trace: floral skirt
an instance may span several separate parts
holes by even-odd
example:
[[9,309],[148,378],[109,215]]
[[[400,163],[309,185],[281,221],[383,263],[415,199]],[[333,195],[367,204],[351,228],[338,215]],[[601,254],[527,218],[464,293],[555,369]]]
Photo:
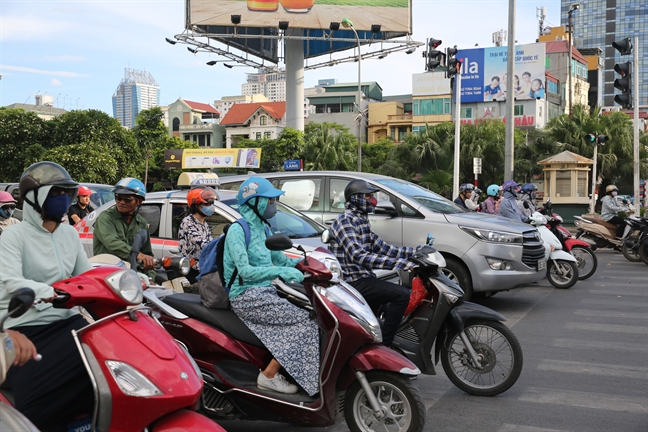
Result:
[[297,307],[277,295],[275,287],[251,287],[230,301],[231,308],[238,316],[262,342],[291,377],[311,396],[319,392],[319,336],[317,322],[309,319],[309,312]]

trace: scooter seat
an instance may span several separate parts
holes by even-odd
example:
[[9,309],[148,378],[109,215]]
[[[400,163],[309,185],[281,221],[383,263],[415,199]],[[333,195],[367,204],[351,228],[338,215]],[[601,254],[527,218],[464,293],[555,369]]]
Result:
[[188,316],[226,332],[236,339],[251,345],[261,348],[266,348],[263,344],[257,337],[233,311],[229,309],[212,309],[205,307],[202,303],[198,294],[180,293],[164,297],[163,302]]
[[599,224],[611,230],[612,230],[616,231],[617,227],[617,225],[604,221],[600,215],[594,215],[589,214],[581,216],[584,217],[582,218],[588,220],[597,224]]

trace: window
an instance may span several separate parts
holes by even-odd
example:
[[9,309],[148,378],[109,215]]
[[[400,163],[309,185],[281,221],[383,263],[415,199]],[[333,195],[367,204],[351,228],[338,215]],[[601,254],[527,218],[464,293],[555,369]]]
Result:
[[414,100],[412,108],[413,110],[413,115],[431,115],[450,114],[451,98],[438,98],[436,99],[426,99]]
[[264,116],[260,116],[260,125],[267,125],[267,116],[263,115]]
[[291,178],[287,179],[280,179],[278,188],[286,192],[280,198],[281,202],[297,210],[304,211],[315,211],[322,210],[320,206],[320,189],[321,178],[310,178],[306,179],[300,178]]
[[347,179],[331,178],[329,181],[329,196],[330,212],[343,212],[345,207],[345,203],[344,190],[349,182],[351,180]]
[[565,170],[556,171],[556,196],[563,197],[571,197],[571,171]]
[[176,117],[174,117],[172,123],[172,131],[179,131],[180,121],[180,119]]
[[256,140],[260,140],[262,136],[262,133],[260,132],[256,132]]
[[398,141],[400,142],[404,141],[404,139],[407,133],[407,127],[399,127],[398,130]]
[[515,116],[519,116],[524,115],[524,106],[522,105],[515,105],[514,108],[514,114]]
[[461,117],[459,118],[471,119],[473,118],[472,113],[472,108],[470,107],[468,108],[461,108]]
[[588,196],[587,191],[588,191],[587,184],[587,179],[588,173],[585,171],[578,171],[577,184],[577,196],[580,197],[586,197]]
[[143,204],[140,208],[139,213],[146,221],[148,225],[151,238],[156,238],[160,237],[160,228],[161,210],[162,204]]
[[264,138],[266,139],[270,139],[271,137],[271,132],[264,132]]
[[551,81],[547,81],[547,91],[554,94],[559,94],[558,83]]

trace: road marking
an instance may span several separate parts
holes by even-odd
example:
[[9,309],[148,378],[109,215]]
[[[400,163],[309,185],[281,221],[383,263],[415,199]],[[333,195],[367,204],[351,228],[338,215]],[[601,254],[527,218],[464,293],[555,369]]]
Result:
[[629,412],[643,414],[648,414],[648,406],[646,406],[644,398],[634,396],[630,397],[596,393],[529,387],[523,393],[517,400],[534,403],[539,403],[588,408],[604,411],[614,411]]
[[539,370],[553,371],[569,373],[581,373],[591,375],[595,375],[644,380],[648,377],[648,368],[644,367],[616,365],[610,365],[579,362],[566,361],[550,359],[546,359],[541,361],[538,367]]
[[573,313],[576,315],[583,316],[589,316],[611,318],[638,319],[648,319],[648,313],[632,312],[624,312],[589,310],[577,310]]
[[648,335],[648,328],[645,326],[612,325],[610,324],[583,323],[579,322],[569,322],[566,326],[567,329],[574,330],[584,330],[602,332],[613,332],[622,333],[639,334]]
[[503,424],[501,428],[496,432],[565,432],[561,430],[543,428],[528,426],[509,424]]
[[586,341],[578,339],[557,338],[551,345],[555,347],[575,349],[588,349],[605,350],[638,352],[642,352],[648,350],[647,344],[634,344],[615,342],[591,341]]
[[585,299],[580,301],[581,304],[586,304],[599,305],[611,307],[646,307],[646,303],[642,302],[632,301],[626,301],[618,300],[612,297],[608,299],[599,299],[601,300],[593,299]]
[[[613,290],[597,290],[593,289],[588,291],[591,294],[597,294],[610,296],[610,295],[623,297],[624,296],[629,296],[648,297],[648,291],[630,291],[626,290],[624,291],[615,289]],[[607,285],[601,285],[597,284],[597,286],[609,286]],[[615,286],[620,286],[619,284]]]

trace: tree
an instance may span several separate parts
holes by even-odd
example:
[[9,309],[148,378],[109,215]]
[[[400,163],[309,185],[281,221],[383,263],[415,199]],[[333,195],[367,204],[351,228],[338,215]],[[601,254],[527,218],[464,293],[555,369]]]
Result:
[[362,144],[362,158],[363,170],[364,172],[379,173],[381,168],[388,160],[388,155],[395,146],[395,145],[389,138],[384,138],[373,144]]
[[17,182],[35,152],[37,155],[43,148],[42,146],[45,134],[45,121],[32,112],[27,112],[22,109],[16,109],[0,108],[0,153],[2,162],[0,166],[0,182]]
[[[304,136],[302,132],[291,128],[284,128],[277,139],[265,139],[259,140],[243,139],[233,146],[235,148],[261,148],[261,156],[259,172],[275,172],[283,170],[284,161],[288,160],[303,159],[304,143]],[[243,168],[242,173],[248,172]]]
[[115,184],[118,176],[118,163],[114,157],[105,151],[105,146],[101,144],[86,142],[82,143],[58,146],[45,151],[41,156],[40,160],[47,160],[55,162],[64,167],[70,174],[72,178],[79,182],[102,183]]
[[149,168],[155,171],[159,180],[162,177],[160,171],[164,165],[149,167],[149,161],[155,154],[164,156],[164,152],[167,148],[169,139],[167,127],[163,123],[164,114],[158,106],[150,109],[141,111],[136,118],[136,126],[131,130],[139,148],[144,156],[145,163],[143,179],[146,185],[148,182]]
[[355,154],[357,142],[355,137],[349,133],[347,128],[342,125],[324,122],[326,123],[310,123],[306,126],[305,135],[306,144],[304,151],[306,170],[335,170],[346,171],[354,169],[357,165],[357,157]]

